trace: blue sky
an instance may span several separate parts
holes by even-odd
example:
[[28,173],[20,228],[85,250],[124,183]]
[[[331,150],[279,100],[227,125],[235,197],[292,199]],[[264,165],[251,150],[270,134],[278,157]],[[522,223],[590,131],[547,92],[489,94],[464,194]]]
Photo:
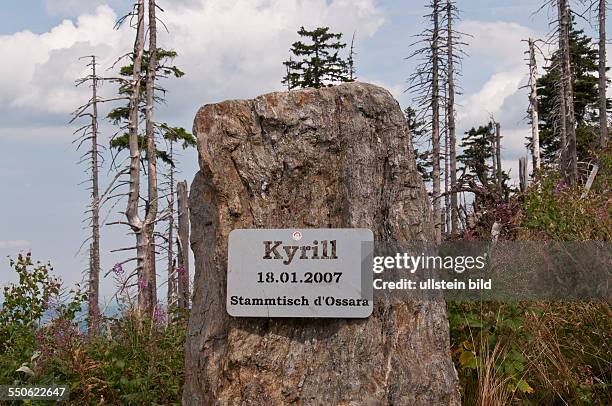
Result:
[[[87,99],[86,89],[74,89],[74,79],[86,72],[78,56],[97,53],[104,68],[109,68],[117,56],[129,51],[133,34],[127,27],[113,31],[113,22],[130,8],[130,2],[122,0],[22,0],[0,2],[0,48],[4,61],[0,68],[0,160],[0,256],[15,255],[21,250],[32,250],[34,257],[42,261],[50,260],[66,282],[80,281],[86,265],[85,256],[74,256],[86,233],[81,223],[88,196],[80,182],[85,178],[82,168],[76,165],[80,155],[71,143],[73,127],[68,125],[70,112]],[[327,25],[348,36],[357,31],[357,66],[359,79],[387,87],[404,108],[410,104],[411,96],[403,91],[414,64],[403,59],[410,53],[409,45],[423,25],[424,0],[159,0],[170,34],[160,33],[162,46],[175,49],[180,55],[175,62],[187,73],[183,79],[167,82],[168,103],[158,109],[158,119],[190,129],[195,113],[200,105],[225,99],[254,97],[262,93],[281,90],[282,62],[299,26]],[[464,92],[459,98],[458,125],[461,131],[484,122],[493,113],[504,128],[503,153],[506,168],[516,174],[516,159],[525,153],[523,138],[529,134],[524,118],[528,97],[519,87],[525,84],[527,71],[522,60],[523,44],[520,39],[544,37],[549,32],[547,11],[533,17],[537,2],[530,0],[458,0],[463,20],[459,28],[471,35],[461,81]],[[125,229],[116,226],[104,228],[102,248],[105,252],[129,244]],[[181,176],[190,182],[197,168],[196,151],[186,151],[180,161]],[[12,280],[6,263],[0,267],[0,285]],[[107,254],[103,256],[103,267],[108,270],[118,258]],[[113,290],[111,281],[103,281],[102,293],[108,297]],[[107,122],[102,127],[105,140],[115,131]],[[104,95],[112,96],[114,88],[110,84],[103,87]],[[108,181],[106,164],[103,185]]]

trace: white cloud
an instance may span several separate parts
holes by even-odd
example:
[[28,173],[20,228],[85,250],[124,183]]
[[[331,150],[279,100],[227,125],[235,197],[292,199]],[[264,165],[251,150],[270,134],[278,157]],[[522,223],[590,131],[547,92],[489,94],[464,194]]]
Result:
[[465,70],[493,72],[477,90],[461,97],[458,109],[458,121],[463,130],[486,123],[492,114],[502,126],[502,155],[511,168],[517,165],[513,162],[525,153],[525,137],[530,136],[530,130],[525,118],[528,105],[528,95],[525,87],[529,76],[524,53],[528,46],[523,40],[530,38],[538,38],[542,36],[527,27],[516,23],[502,22],[465,21],[458,26],[460,31],[470,34],[468,52],[470,56],[465,63]]
[[[173,114],[188,111],[191,116],[201,104],[227,98],[252,97],[264,92],[282,89],[280,81],[284,73],[282,62],[288,55],[288,49],[297,36],[296,31],[301,26],[329,25],[335,31],[350,34],[357,28],[364,36],[371,36],[383,22],[383,17],[374,0],[232,0],[206,0],[168,1],[158,2],[165,11],[159,15],[169,29],[170,35],[160,26],[160,46],[175,50],[180,54],[175,63],[186,72],[186,77],[164,84],[170,90],[168,104]],[[133,32],[126,24],[119,30],[113,30],[118,15],[126,10],[113,11],[108,5],[100,5],[92,12],[79,15],[75,20],[65,20],[48,32],[37,34],[26,31],[0,37],[0,53],[11,56],[11,64],[0,64],[0,110],[15,109],[27,111],[32,115],[49,113],[67,115],[88,98],[88,88],[74,88],[74,80],[87,73],[84,61],[77,59],[83,55],[98,54],[101,68],[109,68],[118,56],[130,51],[133,40]],[[48,7],[70,7],[73,1],[48,1]],[[112,85],[106,85],[103,90],[109,96],[114,90]],[[114,72],[103,71],[108,76]]]
[[486,122],[491,114],[497,115],[501,112],[501,108],[504,104],[505,100],[518,92],[521,84],[526,75],[523,67],[518,67],[510,71],[506,71],[495,73],[487,80],[480,90],[463,98],[461,102],[463,106],[459,111],[459,120],[467,122],[480,123]]
[[25,248],[30,246],[32,244],[28,241],[26,240],[0,240],[0,249],[10,249]]
[[76,22],[65,20],[48,32],[41,34],[24,31],[9,35],[0,36],[0,52],[6,55],[11,55],[11,64],[0,64],[0,86],[3,90],[0,96],[0,105],[48,113],[69,113],[78,106],[79,102],[86,100],[84,96],[86,89],[74,89],[74,80],[85,73],[84,62],[79,60],[81,56],[96,53],[100,54],[102,66],[109,65],[114,55],[126,42],[123,38],[125,32],[112,29],[117,17],[111,8],[99,5],[94,14],[84,14],[78,17]]
[[466,20],[458,24],[458,31],[462,32],[471,36],[465,39],[469,42],[468,52],[470,59],[478,61],[480,63],[489,63],[497,67],[497,70],[501,71],[514,68],[518,64],[525,66],[524,57],[524,53],[527,48],[527,44],[523,41],[529,38],[540,38],[541,36],[528,27],[512,22],[497,21],[493,22]]

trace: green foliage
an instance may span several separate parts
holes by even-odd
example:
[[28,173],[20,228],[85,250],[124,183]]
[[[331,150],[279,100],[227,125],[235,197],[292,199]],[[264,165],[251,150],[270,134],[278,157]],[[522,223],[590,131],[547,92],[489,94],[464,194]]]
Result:
[[509,399],[505,404],[539,405],[544,404],[574,404],[597,405],[612,404],[612,377],[610,367],[612,363],[612,314],[607,303],[572,302],[564,303],[536,303],[528,302],[512,304],[493,302],[476,303],[448,303],[451,337],[452,355],[458,371],[462,390],[463,404],[482,404],[482,391],[506,387]]
[[10,259],[10,265],[18,275],[19,280],[17,284],[12,284],[4,287],[4,300],[0,309],[0,384],[28,382],[34,375],[34,369],[41,353],[37,349],[37,339],[43,319],[53,312],[56,320],[62,320],[72,323],[86,298],[86,294],[77,287],[69,292],[69,298],[65,301],[61,301],[61,283],[51,275],[53,269],[49,264],[33,263],[30,253],[18,255],[17,260]]
[[[577,29],[573,21],[570,31],[570,54],[573,77],[574,103],[575,117],[577,125],[576,136],[578,160],[583,162],[590,156],[599,131],[598,104],[598,50],[592,43],[592,39],[585,35],[583,30]],[[559,96],[559,54],[557,50],[552,56],[547,67],[545,67],[546,73],[537,79],[539,116],[540,122],[540,141],[542,148],[542,159],[546,162],[553,162],[560,147],[560,136],[557,129],[557,103]]]
[[287,67],[287,74],[281,82],[287,85],[289,89],[298,88],[319,88],[329,86],[339,82],[350,82],[352,61],[346,60],[339,56],[339,51],[347,46],[340,42],[343,35],[329,32],[329,27],[319,27],[311,31],[301,27],[298,34],[308,40],[308,42],[296,41],[292,46],[290,51],[297,59],[291,59],[282,63]]
[[457,158],[458,164],[458,184],[462,187],[466,187],[475,194],[475,205],[479,213],[491,212],[493,206],[500,202],[508,200],[509,190],[507,183],[509,176],[503,170],[501,174],[501,189],[496,180],[496,171],[492,164],[494,155],[495,133],[495,127],[492,121],[486,125],[472,128],[466,133],[460,145],[462,152]]
[[[178,54],[174,51],[157,48],[157,59],[156,78],[165,78],[172,77],[179,78],[184,76],[184,72],[176,66],[171,64]],[[131,80],[133,75],[133,55],[131,55],[132,61],[129,65],[123,66],[119,69],[119,74],[121,78],[112,80],[120,84],[119,90],[119,94],[123,96],[130,96],[132,92]],[[148,50],[144,50],[143,55],[141,69],[142,72],[140,82],[140,102],[142,105],[146,98],[147,71],[149,63],[150,57]],[[119,124],[122,121],[127,121],[129,118],[129,109],[126,107],[118,107],[110,112],[107,117],[115,124]],[[156,86],[154,90],[165,95],[165,88]],[[163,101],[163,98],[155,98],[157,102]],[[144,115],[144,105],[140,110]]]
[[460,177],[460,183],[466,183],[471,180],[475,180],[479,181],[481,185],[488,185],[492,168],[487,162],[492,158],[494,152],[493,145],[495,137],[493,123],[488,123],[487,125],[478,127],[478,130],[474,127],[467,132],[460,145],[463,150],[462,154],[457,157],[458,162],[462,165],[459,170],[463,173]]
[[0,313],[0,335],[3,344],[7,345],[12,335],[8,328],[35,328],[41,320],[49,306],[49,302],[53,297],[58,295],[61,285],[58,279],[52,277],[50,273],[53,269],[49,264],[33,263],[30,252],[25,255],[19,254],[17,260],[9,259],[10,266],[17,272],[19,279],[19,283],[5,286],[3,293],[4,299]]
[[88,339],[78,332],[69,333],[54,326],[47,329],[41,342],[44,349],[39,364],[43,365],[39,380],[43,382],[51,380],[71,383],[71,404],[97,404],[103,399],[108,404],[157,405],[180,404],[184,372],[184,358],[183,351],[186,328],[185,323],[175,323],[167,325],[161,320],[141,319],[127,312],[120,318],[106,320],[106,335]]
[[[531,339],[523,327],[522,318],[523,309],[517,306],[507,304],[487,303],[448,303],[453,358],[457,366],[462,388],[472,388],[480,384],[479,375],[483,375],[483,370],[490,369],[489,373],[496,377],[496,381],[506,386],[509,393],[532,393],[533,389],[528,382],[526,374],[527,368],[527,361],[521,351],[521,345]],[[464,393],[464,404],[475,404],[477,390],[469,393]]]
[[35,333],[45,313],[49,307],[50,300],[60,292],[60,284],[58,280],[51,277],[50,272],[52,268],[48,265],[33,263],[30,253],[25,255],[19,254],[17,260],[10,259],[10,266],[17,272],[19,279],[19,283],[4,287],[3,292],[4,299],[0,309],[0,384],[22,383],[28,379],[30,368],[28,362],[34,362],[37,357],[35,353]]
[[[524,195],[523,210],[523,218],[521,222],[522,234],[521,239],[547,239],[559,241],[583,240],[599,240],[610,241],[612,237],[611,209],[607,195],[594,193],[583,199],[581,189],[576,187],[572,188],[564,182],[558,174],[550,174],[542,177],[539,188],[532,188]],[[606,170],[604,166],[601,171],[600,177],[605,177]]]
[[4,287],[4,301],[0,310],[0,384],[53,385],[68,384],[71,392],[69,403],[74,405],[93,404],[103,404],[163,405],[180,404],[184,371],[184,357],[183,350],[186,334],[186,317],[180,317],[168,324],[164,312],[158,309],[152,319],[141,319],[127,308],[122,317],[103,320],[105,335],[87,337],[74,320],[86,298],[86,293],[77,288],[73,289],[65,300],[61,299],[61,284],[51,275],[52,267],[32,262],[31,255],[27,254],[9,262],[19,276],[19,283]]
[[[178,54],[174,51],[157,48],[157,61],[156,78],[180,77],[184,76],[184,72],[171,63]],[[195,145],[195,138],[182,127],[173,127],[165,123],[156,125],[156,130],[162,132],[165,140],[172,142],[182,142],[183,149]],[[119,94],[123,96],[128,96],[132,95],[131,79],[133,72],[133,62],[128,65],[121,67],[119,73],[122,78],[114,81],[120,83]],[[140,114],[145,115],[146,88],[147,78],[146,72],[148,68],[150,56],[146,49],[143,54],[142,65],[142,73],[140,83]],[[119,106],[109,112],[107,118],[115,125],[125,127],[129,121],[129,106]],[[121,151],[129,148],[129,133],[123,133],[112,138],[110,142],[111,148]],[[168,165],[174,167],[175,163],[169,151],[157,149],[156,154],[157,158]],[[166,90],[157,84],[154,89],[154,102],[163,103]],[[138,135],[138,143],[144,162],[148,159],[146,152],[146,135]]]
[[408,107],[403,111],[410,130],[411,139],[417,164],[417,169],[425,182],[432,181],[433,177],[432,176],[433,161],[431,152],[426,145],[423,145],[426,140],[427,134],[426,122],[419,118],[415,109],[411,107]]
[[[172,127],[165,123],[158,126],[163,133],[163,138],[172,143],[180,142],[184,150],[197,144],[194,136],[182,127]],[[125,133],[124,134],[114,137],[110,142],[111,147],[119,151],[129,149],[129,134]],[[175,166],[175,162],[173,160],[169,151],[157,149],[156,154],[157,158],[166,164],[173,167]],[[146,136],[138,135],[138,145],[143,157],[143,161],[147,161],[148,157],[146,153]]]

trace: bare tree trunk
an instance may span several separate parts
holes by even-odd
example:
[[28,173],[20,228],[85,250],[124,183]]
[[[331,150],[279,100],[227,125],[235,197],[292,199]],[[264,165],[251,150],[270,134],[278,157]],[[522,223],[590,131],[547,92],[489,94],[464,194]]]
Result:
[[567,178],[568,161],[567,158],[567,117],[566,94],[566,80],[565,63],[563,62],[565,45],[564,46],[563,21],[563,8],[564,0],[557,0],[558,22],[559,30],[558,28],[559,49],[558,68],[560,76],[559,82],[557,85],[559,89],[558,100],[558,119],[560,142],[560,163],[559,161],[560,172]]
[[[450,221],[450,193],[449,170],[450,165],[449,160],[449,115],[448,104],[445,104],[445,120],[444,141],[445,139],[444,148],[444,203],[445,201],[443,216],[444,232],[449,235],[451,234]],[[445,85],[445,100],[448,100],[446,92],[447,87]]]
[[495,170],[496,174],[496,181],[499,192],[502,193],[502,176],[501,153],[501,127],[500,123],[495,123],[495,148],[496,166]]
[[532,125],[532,145],[533,167],[534,176],[541,170],[539,131],[539,115],[537,93],[537,65],[535,53],[535,44],[534,40],[530,38],[528,41],[529,47],[529,57],[530,79],[530,109]]
[[[167,252],[168,257],[167,268],[167,299],[168,309],[172,306],[176,298],[176,276],[175,272],[176,268],[176,264],[174,256],[174,218],[175,214],[174,207],[174,203],[175,199],[174,194],[174,168],[171,164],[169,177],[170,179],[168,203],[168,229]],[[169,152],[170,161],[173,161],[173,141],[170,139]]]
[[144,287],[146,282],[144,278],[148,246],[144,238],[143,222],[139,215],[140,183],[140,153],[138,141],[139,108],[142,61],[144,49],[144,0],[138,0],[136,5],[137,25],[137,30],[133,53],[133,78],[129,104],[129,129],[130,175],[128,201],[126,212],[127,221],[136,236],[137,262],[137,269],[139,285],[138,296],[138,310],[142,312],[148,307],[147,298]]
[[157,51],[156,10],[155,0],[149,0],[148,4],[149,36],[149,58],[147,70],[146,93],[146,138],[147,164],[148,202],[146,214],[144,231],[145,235],[145,242],[148,248],[146,251],[147,255],[145,262],[145,276],[148,299],[149,313],[157,303],[156,290],[157,286],[156,281],[156,276],[155,239],[154,232],[158,208],[157,158],[156,141],[155,143],[154,103],[155,82],[157,65]]
[[91,158],[92,178],[92,204],[91,213],[92,217],[91,221],[92,227],[92,241],[90,249],[90,262],[88,292],[88,304],[89,328],[87,332],[96,334],[99,330],[100,313],[99,304],[99,285],[100,263],[100,236],[99,213],[100,199],[99,195],[98,154],[98,127],[97,90],[98,78],[96,72],[96,57],[92,55],[92,120],[91,124],[92,140]]
[[351,41],[349,53],[348,62],[349,77],[350,81],[353,81],[357,79],[356,74],[354,59],[355,52],[354,51],[354,47],[355,33],[354,31]]
[[600,127],[599,144],[602,149],[606,147],[607,143],[608,135],[607,104],[607,99],[606,92],[607,88],[606,65],[606,4],[606,0],[599,0],[599,5],[598,10],[599,18],[599,103]]
[[457,173],[456,148],[455,101],[454,63],[453,38],[453,26],[452,26],[454,6],[452,0],[447,0],[447,34],[448,36],[447,41],[448,63],[447,61],[448,79],[448,99],[447,104],[448,116],[449,150],[451,190],[450,198],[451,214],[451,233],[458,233],[458,205],[456,187],[457,189]]
[[569,8],[566,0],[558,0],[558,4],[560,27],[559,33],[560,39],[560,53],[561,59],[564,87],[565,92],[562,96],[565,106],[565,114],[567,138],[567,164],[568,176],[570,184],[574,184],[577,179],[577,161],[576,138],[576,125],[573,100],[573,86],[570,51],[569,37],[570,21]]
[[433,182],[433,213],[436,242],[441,240],[442,215],[441,208],[441,187],[440,164],[440,120],[439,105],[440,107],[439,94],[439,30],[440,0],[433,0],[432,15],[434,25],[432,35],[432,89],[431,98],[432,120],[432,146],[433,168],[432,172]]
[[526,158],[522,156],[519,160],[519,176],[520,188],[521,192],[526,192],[527,188],[527,165]]
[[178,289],[178,307],[185,309],[189,308],[189,282],[190,278],[189,265],[189,216],[188,201],[187,180],[177,183],[178,222],[178,265],[177,269]]

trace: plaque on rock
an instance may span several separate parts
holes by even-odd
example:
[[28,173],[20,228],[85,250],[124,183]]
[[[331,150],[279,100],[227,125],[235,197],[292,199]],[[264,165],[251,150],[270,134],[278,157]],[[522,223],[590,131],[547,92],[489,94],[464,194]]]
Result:
[[227,310],[232,317],[284,317],[367,318],[373,311],[372,291],[372,273],[373,233],[367,229],[236,229],[230,233],[228,243]]

